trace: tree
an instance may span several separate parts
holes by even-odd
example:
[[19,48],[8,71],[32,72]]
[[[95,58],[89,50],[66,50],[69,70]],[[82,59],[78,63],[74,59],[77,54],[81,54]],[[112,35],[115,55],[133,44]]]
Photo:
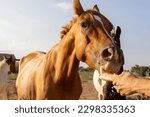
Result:
[[136,65],[132,67],[131,68],[131,72],[139,76],[140,76],[144,77],[149,75],[150,73],[150,67],[146,66],[142,66]]

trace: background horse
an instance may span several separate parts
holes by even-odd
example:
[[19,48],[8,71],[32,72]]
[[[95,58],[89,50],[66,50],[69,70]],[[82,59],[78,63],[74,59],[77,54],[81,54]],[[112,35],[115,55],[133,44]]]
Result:
[[9,66],[10,70],[9,73],[18,73],[19,65],[19,63],[20,59],[15,59],[17,58],[13,55],[15,54],[1,53],[0,54],[0,60],[3,60],[4,57],[8,60],[6,61]]
[[8,74],[9,70],[10,70],[8,65],[6,61],[8,61],[4,58],[6,57],[3,57],[3,60],[0,61],[0,100],[4,100],[8,99],[7,96],[7,84]]
[[99,70],[101,65],[106,71],[112,72],[116,72],[120,69],[124,62],[122,50],[116,45],[111,32],[114,28],[112,24],[105,16],[101,14],[96,4],[92,9],[84,11],[79,0],[73,0],[73,6],[76,16],[69,24],[65,26],[61,33],[61,39],[59,43],[53,47],[50,51],[46,53],[40,52],[34,52],[29,54],[25,56],[21,59],[19,67],[19,71],[16,83],[17,91],[18,95],[18,99],[41,99],[39,100],[48,99],[63,99],[61,100],[68,99],[79,99],[82,92],[81,80],[79,76],[78,70],[80,61],[84,62],[88,65],[94,69]]

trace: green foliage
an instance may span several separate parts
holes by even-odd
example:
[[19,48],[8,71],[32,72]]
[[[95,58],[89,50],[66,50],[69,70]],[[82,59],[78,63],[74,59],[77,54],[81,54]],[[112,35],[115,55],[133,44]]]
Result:
[[91,72],[94,71],[92,68],[89,67],[85,68],[86,73],[87,72]]
[[136,65],[132,67],[131,68],[131,72],[134,73],[139,76],[145,77],[146,76],[150,76],[150,67],[146,66],[142,66]]
[[85,68],[81,66],[79,67],[79,71],[85,72],[83,71],[88,72],[93,72],[94,70],[93,69],[89,67]]

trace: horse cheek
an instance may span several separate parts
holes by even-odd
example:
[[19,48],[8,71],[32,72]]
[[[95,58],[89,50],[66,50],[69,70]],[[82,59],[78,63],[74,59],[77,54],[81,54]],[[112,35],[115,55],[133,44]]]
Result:
[[79,42],[75,44],[77,44],[76,49],[76,56],[78,60],[84,62],[86,59],[85,52],[87,44],[82,41]]

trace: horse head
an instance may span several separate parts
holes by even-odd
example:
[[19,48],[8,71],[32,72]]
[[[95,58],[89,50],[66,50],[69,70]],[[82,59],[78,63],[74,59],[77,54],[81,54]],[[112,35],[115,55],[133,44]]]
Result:
[[18,73],[18,63],[19,59],[16,59],[15,56],[10,54],[11,55],[7,55],[5,56],[7,64],[9,65],[10,69],[10,73]]
[[122,51],[120,48],[120,42],[119,37],[120,39],[121,30],[118,26],[116,31],[112,23],[102,14],[101,13],[99,9],[96,4],[92,9],[86,10],[84,10],[79,0],[74,0],[73,5],[74,11],[77,17],[76,18],[73,23],[74,24],[71,29],[73,35],[75,39],[75,50],[77,59],[84,62],[94,69],[99,70],[100,70],[100,66],[104,70],[113,73],[118,73],[121,67],[124,63],[124,56]]

